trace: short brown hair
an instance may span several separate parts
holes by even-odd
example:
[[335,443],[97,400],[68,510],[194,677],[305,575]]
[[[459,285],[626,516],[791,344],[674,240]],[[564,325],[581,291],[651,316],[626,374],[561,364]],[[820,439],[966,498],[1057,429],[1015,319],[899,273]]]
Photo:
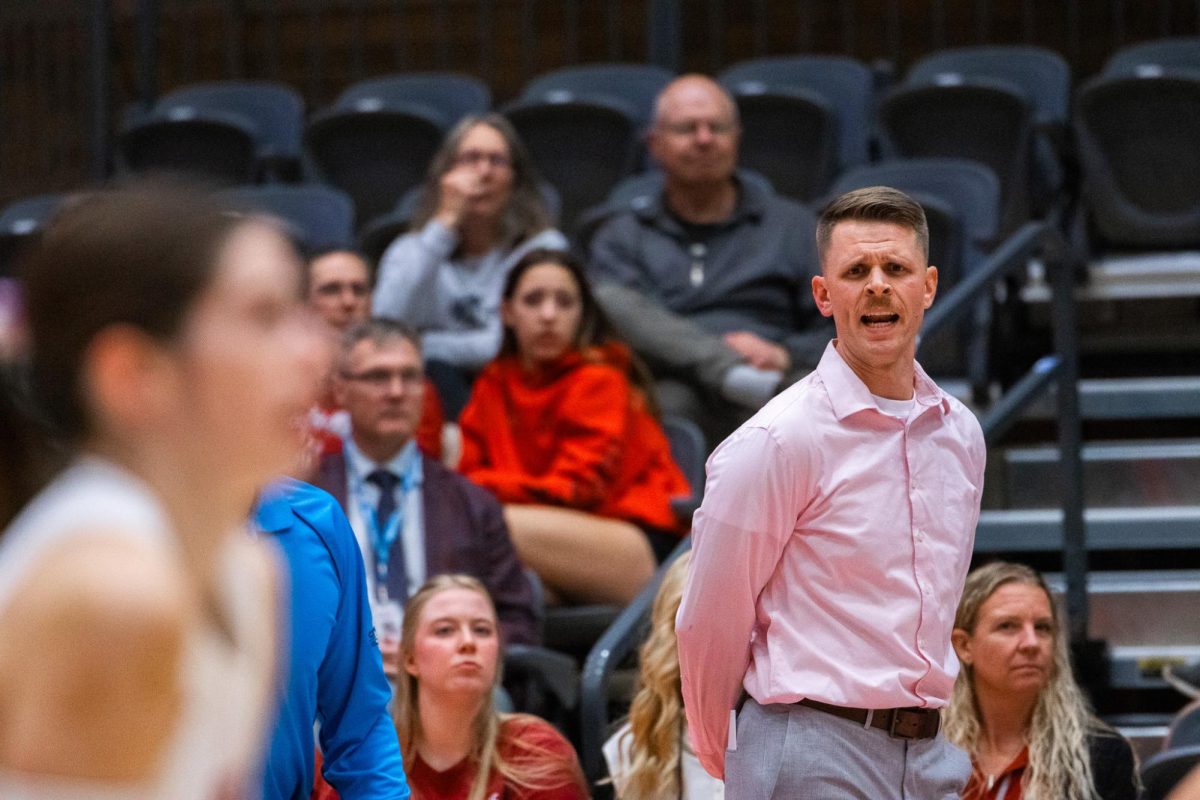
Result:
[[403,341],[410,343],[420,355],[423,351],[421,337],[416,329],[392,318],[372,317],[367,320],[353,325],[345,330],[340,339],[338,356],[339,368],[344,372],[348,366],[351,353],[359,343],[368,339],[377,347],[381,348],[390,344]]
[[816,241],[819,259],[822,264],[835,226],[840,222],[850,220],[892,223],[913,231],[919,248],[927,262],[929,250],[928,224],[922,207],[908,195],[894,188],[885,186],[873,186],[850,191],[831,201],[821,212],[816,229]]

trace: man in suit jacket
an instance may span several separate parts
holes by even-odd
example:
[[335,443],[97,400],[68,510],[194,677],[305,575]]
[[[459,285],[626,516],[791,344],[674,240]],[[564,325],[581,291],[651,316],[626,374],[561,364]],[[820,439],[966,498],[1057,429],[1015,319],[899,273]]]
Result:
[[[507,643],[539,644],[532,588],[515,553],[498,503],[491,494],[418,451],[413,436],[421,416],[424,377],[419,339],[410,328],[390,320],[374,319],[350,329],[343,338],[334,386],[338,402],[349,413],[351,429],[341,452],[322,457],[315,482],[339,500],[349,517],[363,552],[377,629],[388,604],[399,605],[431,575],[463,571],[480,579],[493,596],[503,637]],[[381,633],[387,663],[387,633]]]

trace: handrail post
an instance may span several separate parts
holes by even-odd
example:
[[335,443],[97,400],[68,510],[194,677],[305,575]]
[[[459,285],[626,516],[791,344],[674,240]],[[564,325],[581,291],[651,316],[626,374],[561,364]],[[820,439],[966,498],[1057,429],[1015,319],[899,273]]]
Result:
[[1055,352],[1059,362],[1057,385],[1057,415],[1062,502],[1063,566],[1066,582],[1066,607],[1070,630],[1070,640],[1082,683],[1090,689],[1107,682],[1107,661],[1103,644],[1089,641],[1088,558],[1084,512],[1084,481],[1082,455],[1082,428],[1078,392],[1079,368],[1079,341],[1074,294],[1074,257],[1061,236],[1054,236],[1045,250],[1052,289],[1052,321]]

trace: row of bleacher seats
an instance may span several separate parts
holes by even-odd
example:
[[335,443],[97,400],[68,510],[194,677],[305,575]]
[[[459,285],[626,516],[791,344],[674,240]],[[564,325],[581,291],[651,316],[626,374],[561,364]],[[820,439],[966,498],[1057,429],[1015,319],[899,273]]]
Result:
[[[1200,114],[1200,39],[1174,39],[1132,46],[1116,53],[1102,74],[1083,84],[1072,99],[1069,65],[1051,50],[1017,46],[973,47],[937,52],[917,62],[896,85],[884,91],[868,66],[841,56],[772,57],[734,64],[717,77],[737,99],[742,119],[741,165],[767,176],[778,191],[804,202],[818,202],[849,181],[846,173],[880,158],[953,157],[977,161],[995,172],[1001,189],[1001,232],[1010,232],[1031,216],[1042,216],[1060,206],[1078,152],[1094,225],[1103,240],[1138,246],[1172,245],[1196,238],[1200,219],[1186,213],[1198,204],[1194,149]],[[216,82],[185,87],[167,94],[152,109],[128,111],[118,144],[118,167],[127,173],[166,168],[195,172],[229,185],[310,180],[343,189],[353,201],[357,229],[369,231],[373,222],[389,233],[403,221],[405,194],[420,183],[443,134],[462,116],[491,108],[489,89],[474,78],[451,74],[418,73],[375,78],[348,87],[332,105],[306,118],[302,96],[288,85],[262,82]],[[561,69],[533,79],[516,100],[500,109],[512,120],[557,199],[564,230],[570,231],[586,210],[603,201],[623,179],[647,166],[639,135],[652,121],[654,97],[673,75],[651,65],[599,64]]]
[[[1200,88],[1200,39],[1175,39],[1133,46],[1115,54],[1103,72],[1072,93],[1069,69],[1061,56],[1040,48],[1009,46],[963,48],[935,53],[918,62],[896,86],[883,93],[867,65],[839,56],[774,57],[735,64],[718,77],[738,101],[743,129],[741,160],[781,192],[814,203],[856,187],[884,183],[909,191],[924,205],[931,225],[931,262],[939,265],[944,290],[971,273],[1003,238],[1033,216],[1071,227],[1082,255],[1116,248],[1181,248],[1200,243]],[[265,208],[294,223],[298,239],[315,250],[354,245],[375,259],[407,225],[431,157],[448,129],[462,116],[491,108],[490,91],[477,80],[459,75],[419,73],[371,79],[347,88],[332,106],[305,120],[303,101],[295,90],[278,84],[227,82],[184,87],[163,97],[152,111],[128,113],[120,143],[122,170],[170,168],[195,171],[232,185],[231,199],[249,208]],[[649,65],[603,64],[566,68],[535,78],[503,112],[513,121],[545,178],[544,195],[580,248],[616,205],[631,201],[652,182],[637,134],[652,122],[654,98],[673,75]],[[965,376],[980,395],[988,384],[989,308],[982,302],[976,313],[922,352],[935,374]],[[34,198],[0,212],[0,276],[6,271],[6,255],[53,208],[54,198]]]

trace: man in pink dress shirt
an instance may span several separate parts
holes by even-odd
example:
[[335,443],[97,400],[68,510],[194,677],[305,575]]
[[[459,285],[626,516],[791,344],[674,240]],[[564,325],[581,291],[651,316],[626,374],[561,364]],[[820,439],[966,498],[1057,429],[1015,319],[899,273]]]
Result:
[[814,372],[776,397],[718,447],[709,460],[705,499],[693,522],[694,560],[677,622],[683,694],[693,746],[707,771],[723,779],[732,798],[856,798],[922,800],[955,799],[971,773],[968,758],[938,735],[939,710],[948,700],[958,668],[949,637],[970,558],[982,489],[985,448],[979,424],[969,409],[940,390],[915,361],[916,336],[937,289],[937,269],[928,265],[928,230],[921,206],[893,188],[875,187],[847,193],[824,209],[816,232],[823,273],[812,280],[817,307],[834,321],[837,335]]

